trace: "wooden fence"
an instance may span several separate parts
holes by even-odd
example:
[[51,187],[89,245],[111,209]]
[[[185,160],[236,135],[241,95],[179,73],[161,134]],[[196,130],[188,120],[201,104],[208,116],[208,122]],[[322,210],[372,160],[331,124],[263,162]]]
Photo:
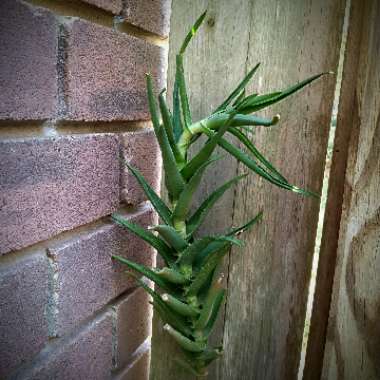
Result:
[[[187,52],[185,67],[194,118],[205,116],[216,106],[254,64],[263,62],[250,90],[261,92],[284,87],[313,74],[325,71],[337,71],[339,59],[345,10],[350,15],[335,141],[312,320],[304,374],[306,379],[359,379],[380,379],[380,132],[380,3],[376,0],[285,0],[185,0],[173,0],[172,9],[168,78],[173,79],[174,57],[187,28],[204,9],[208,9],[207,21]],[[214,335],[215,342],[223,341],[225,352],[223,358],[211,368],[208,380],[249,380],[297,379],[313,253],[318,221],[319,203],[275,188],[252,174],[226,196],[206,221],[207,233],[215,233],[229,226],[244,222],[259,210],[264,210],[264,221],[244,237],[247,243],[243,251],[233,249],[226,260],[224,269],[228,295],[224,313]],[[282,114],[281,126],[257,129],[252,139],[294,184],[321,192],[336,80],[336,76],[326,77],[291,99],[283,102],[271,111]],[[159,320],[155,318],[154,327],[151,372],[151,380],[193,380],[171,361],[177,347],[163,331]],[[227,159],[210,169],[208,179],[199,195],[200,200],[217,185],[245,169],[232,160]]]

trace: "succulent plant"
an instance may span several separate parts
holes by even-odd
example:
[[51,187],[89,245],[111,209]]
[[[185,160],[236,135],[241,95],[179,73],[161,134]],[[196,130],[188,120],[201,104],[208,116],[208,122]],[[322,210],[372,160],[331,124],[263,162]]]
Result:
[[[210,210],[226,191],[247,175],[238,175],[218,188],[207,197],[195,212],[191,213],[193,197],[207,168],[220,158],[213,153],[218,145],[252,171],[278,187],[307,196],[319,196],[314,193],[294,186],[262,155],[249,138],[246,132],[257,126],[273,126],[280,120],[277,114],[271,119],[251,115],[286,98],[323,75],[318,74],[284,90],[262,95],[252,94],[246,96],[245,88],[259,67],[258,63],[210,116],[196,122],[192,121],[184,76],[183,57],[189,43],[204,20],[206,13],[202,13],[186,37],[176,57],[176,69],[173,93],[173,111],[171,112],[165,100],[165,89],[159,93],[157,105],[150,75],[146,75],[149,107],[153,126],[162,154],[166,188],[170,205],[166,203],[150,186],[138,170],[126,163],[160,217],[162,224],[145,229],[114,213],[113,220],[150,244],[163,259],[164,267],[152,269],[119,256],[112,257],[128,267],[139,285],[151,295],[153,307],[165,324],[164,329],[176,340],[182,351],[177,360],[191,372],[198,376],[207,374],[207,366],[222,354],[222,347],[209,347],[208,340],[227,292],[222,285],[222,276],[219,269],[222,260],[233,244],[241,247],[243,243],[237,236],[254,225],[263,216],[261,212],[241,227],[231,229],[223,235],[204,236],[201,232],[202,223]],[[196,154],[189,159],[187,150],[202,134],[208,138]],[[241,143],[242,149],[224,138],[224,134],[231,134]],[[160,291],[151,289],[136,273],[153,281]]]

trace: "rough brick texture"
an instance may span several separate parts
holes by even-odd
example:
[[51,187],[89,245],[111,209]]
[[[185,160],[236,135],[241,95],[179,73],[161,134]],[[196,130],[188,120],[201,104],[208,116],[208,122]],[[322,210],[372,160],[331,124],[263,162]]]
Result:
[[54,16],[46,10],[28,5],[16,0],[1,0],[0,6],[0,119],[12,119],[16,120],[33,119],[44,119],[54,116],[56,107],[57,78],[57,25]]
[[109,314],[105,314],[89,324],[84,330],[67,341],[52,347],[50,352],[35,366],[31,370],[21,374],[17,379],[40,380],[106,380],[111,379],[112,347],[112,318]]
[[48,238],[58,233],[92,221],[110,213],[116,209],[119,201],[119,147],[117,138],[110,134],[100,134],[96,135],[81,135],[52,138],[33,138],[22,140],[0,141],[0,205],[0,253],[8,252]]
[[118,369],[122,368],[130,362],[132,358],[132,354],[137,350],[147,337],[151,335],[151,323],[152,309],[149,303],[150,299],[149,295],[141,288],[134,291],[134,292],[114,306],[114,308],[116,315],[116,346],[114,362],[114,366]]
[[0,378],[4,379],[12,370],[28,361],[42,349],[48,338],[48,327],[47,320],[45,315],[48,301],[48,266],[46,256],[42,253],[36,252],[25,258],[19,259],[10,263],[1,263],[0,269]]
[[65,97],[67,104],[67,109],[63,111],[66,119],[91,121],[96,120],[145,120],[149,118],[145,85],[145,73],[151,72],[159,89],[164,86],[165,80],[166,63],[164,50],[132,36],[116,32],[110,29],[80,20],[75,20],[67,25],[67,54],[65,86]]
[[[122,134],[121,138],[122,146],[122,156],[129,164],[138,169],[150,185],[159,193],[160,189],[160,179],[157,175],[161,170],[161,157],[157,141],[155,136],[153,130],[142,130],[138,131]],[[128,168],[125,165],[121,177],[121,200],[130,204],[137,204],[143,201],[147,200],[146,196],[138,182]]]
[[107,11],[111,12],[116,15],[120,13],[122,9],[122,0],[81,0],[89,4],[95,5],[97,7]]
[[[126,267],[111,259],[112,254],[127,257],[136,262],[151,266],[154,260],[153,250],[147,244],[124,229],[113,223],[106,223],[74,238],[49,248],[49,254],[54,263],[54,267],[56,271],[55,282],[55,318],[56,326],[54,334],[61,335],[73,328],[77,323],[90,316],[108,302],[129,288],[134,284],[134,280],[125,274]],[[151,225],[155,220],[155,215],[150,208],[146,207],[129,219],[138,224],[144,226]]]
[[164,37],[168,36],[169,32],[171,0],[126,0],[122,14],[125,18],[125,20],[134,25],[151,32]]
[[118,380],[148,380],[149,378],[150,356],[150,351],[148,350],[135,361],[122,375]]

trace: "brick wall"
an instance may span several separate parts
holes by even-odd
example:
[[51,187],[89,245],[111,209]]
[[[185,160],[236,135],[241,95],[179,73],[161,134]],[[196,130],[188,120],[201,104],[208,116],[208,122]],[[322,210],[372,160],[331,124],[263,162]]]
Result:
[[125,268],[110,259],[114,253],[148,265],[155,265],[155,255],[148,245],[111,222],[109,215],[116,210],[139,224],[147,226],[156,222],[156,216],[134,179],[121,163],[120,156],[140,169],[152,185],[158,190],[160,181],[160,159],[157,145],[150,126],[145,89],[144,73],[152,72],[158,89],[164,87],[166,78],[167,38],[169,28],[170,0],[29,0],[1,0],[0,5],[0,373],[0,379],[114,379],[143,380],[148,378],[151,323],[151,311],[148,297],[123,272]]

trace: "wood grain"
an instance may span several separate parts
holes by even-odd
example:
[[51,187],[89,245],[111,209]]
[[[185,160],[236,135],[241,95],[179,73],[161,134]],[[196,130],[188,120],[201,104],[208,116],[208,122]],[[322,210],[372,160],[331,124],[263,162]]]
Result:
[[[254,176],[250,176],[245,183],[239,185],[236,195],[233,221],[236,226],[245,221],[260,210],[264,211],[264,221],[245,237],[246,247],[242,253],[237,250],[232,251],[225,332],[225,353],[222,379],[269,379],[295,379],[297,375],[306,305],[308,285],[320,203],[314,199],[306,199],[291,193],[279,190]],[[284,87],[315,73],[337,69],[345,1],[272,1],[253,1],[250,34],[249,67],[259,61],[264,62],[252,88],[256,91],[273,90]],[[292,183],[319,192],[321,188],[335,83],[335,77],[328,77],[321,80],[290,100],[285,101],[271,112],[283,115],[281,125],[272,129],[258,128],[252,139],[286,176]]]
[[349,11],[348,32],[344,60],[342,80],[333,153],[329,179],[328,192],[319,258],[313,307],[303,376],[303,380],[319,380],[321,376],[331,298],[336,262],[340,223],[342,210],[346,168],[347,163],[349,142],[353,122],[352,111],[355,107],[356,97],[355,87],[358,70],[359,57],[357,53],[360,49],[363,18],[363,5],[357,1],[352,1]]
[[344,188],[344,200],[339,237],[337,267],[335,275],[322,377],[324,379],[362,379],[371,380],[380,379],[380,253],[380,38],[380,3],[375,0],[367,0],[360,3],[363,16],[360,47],[347,53],[359,56],[357,76],[354,80],[354,106],[349,110],[352,120],[352,129]]

